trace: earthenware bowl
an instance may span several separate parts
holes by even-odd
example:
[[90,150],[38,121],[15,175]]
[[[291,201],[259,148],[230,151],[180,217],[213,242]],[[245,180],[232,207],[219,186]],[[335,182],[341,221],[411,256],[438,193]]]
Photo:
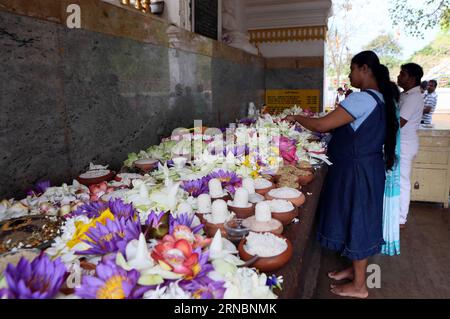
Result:
[[255,204],[251,204],[251,206],[246,208],[236,207],[228,204],[228,206],[229,210],[233,211],[235,214],[237,218],[242,218],[244,219],[249,217],[255,214]]
[[225,237],[227,235],[224,227],[224,223],[214,224],[209,222],[205,220],[205,224],[204,222],[205,227],[204,228],[205,232],[208,237],[213,238],[216,233],[219,228],[222,236]]
[[[293,251],[291,242],[286,238],[287,248],[287,249],[279,255],[270,257],[260,257],[251,265],[263,272],[271,273],[279,269],[289,262],[289,261],[292,256]],[[250,260],[256,257],[246,252],[244,246],[246,242],[245,238],[240,241],[238,248],[239,254],[242,260],[246,261]],[[285,238],[282,235],[278,237]]]
[[101,182],[106,181],[106,182],[110,181],[115,178],[116,173],[115,171],[111,171],[107,174],[102,176],[91,178],[83,178],[79,176],[76,179],[78,182],[86,186],[88,186],[101,183]]
[[298,208],[296,207],[294,207],[294,209],[290,211],[286,212],[276,213],[272,212],[272,218],[276,219],[281,222],[284,226],[286,226],[290,224],[294,218],[298,217]]
[[315,176],[314,175],[311,171],[307,170],[304,170],[305,174],[306,175],[299,175],[298,178],[298,182],[302,185],[304,186],[308,184],[313,181]]
[[280,235],[282,234],[284,229],[282,223],[279,221],[273,218],[271,219],[275,220],[278,225],[277,227],[269,230],[268,229],[264,230],[257,230],[251,227],[256,225],[254,223],[261,224],[261,222],[257,222],[255,216],[251,216],[247,218],[246,218],[243,223],[244,227],[246,227],[250,229],[250,231],[257,233],[265,233],[269,232],[275,235]]
[[256,189],[255,187],[255,192],[259,194],[265,196],[263,195],[267,194],[270,190],[275,188],[275,184],[272,182],[271,181],[271,186],[264,188],[260,189]]
[[147,172],[154,169],[158,167],[158,163],[159,161],[155,159],[139,159],[141,160],[136,160],[133,164],[134,166],[144,172]]
[[294,206],[299,207],[304,204],[304,203],[306,200],[306,198],[304,194],[303,193],[299,196],[294,198],[283,198],[273,197],[269,195],[269,193],[268,192],[265,196],[266,200],[269,200],[278,199],[290,201]]

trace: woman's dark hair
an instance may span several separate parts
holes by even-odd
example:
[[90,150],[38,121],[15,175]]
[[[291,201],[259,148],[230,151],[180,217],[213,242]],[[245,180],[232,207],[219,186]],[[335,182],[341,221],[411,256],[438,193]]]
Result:
[[399,127],[399,123],[396,114],[396,109],[395,100],[396,94],[390,79],[389,71],[385,65],[381,64],[377,55],[372,51],[363,51],[354,56],[351,63],[360,66],[367,65],[372,71],[376,80],[378,87],[384,98],[386,114],[386,133],[384,149],[384,157],[386,168],[386,170],[390,170],[393,166],[396,160],[395,152],[396,144],[396,138]]
[[421,66],[415,63],[409,63],[401,65],[401,69],[406,71],[409,75],[410,76],[415,78],[415,82],[416,86],[419,86],[421,84],[421,80],[424,74],[423,69]]
[[401,93],[399,88],[397,84],[396,83],[391,81],[391,85],[393,93],[394,101],[397,103],[399,103]]

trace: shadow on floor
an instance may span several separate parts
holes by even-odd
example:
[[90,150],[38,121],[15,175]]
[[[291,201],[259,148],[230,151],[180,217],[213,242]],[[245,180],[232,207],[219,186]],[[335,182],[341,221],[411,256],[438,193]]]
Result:
[[[424,203],[411,203],[410,214],[408,218],[407,228],[401,231],[401,254],[394,257],[379,255],[369,259],[369,264],[378,264],[381,268],[381,289],[369,289],[369,299],[421,298],[450,298],[450,209],[443,209],[440,205]],[[323,250],[318,280],[314,297],[321,299],[343,298],[334,295],[330,291],[329,286],[333,281],[327,277],[327,272],[342,269],[348,264],[348,260],[331,251]]]

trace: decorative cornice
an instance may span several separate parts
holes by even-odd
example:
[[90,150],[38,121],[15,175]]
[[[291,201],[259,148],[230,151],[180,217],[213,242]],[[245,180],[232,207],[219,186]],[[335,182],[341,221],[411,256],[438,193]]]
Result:
[[299,41],[325,40],[327,31],[327,26],[311,26],[307,27],[299,27],[279,28],[265,29],[249,30],[250,40],[251,43],[256,45],[262,43],[278,42]]
[[261,0],[256,1],[250,0],[245,0],[245,19],[247,29],[281,28],[307,26],[319,26],[326,25],[331,9],[331,0],[302,0]]

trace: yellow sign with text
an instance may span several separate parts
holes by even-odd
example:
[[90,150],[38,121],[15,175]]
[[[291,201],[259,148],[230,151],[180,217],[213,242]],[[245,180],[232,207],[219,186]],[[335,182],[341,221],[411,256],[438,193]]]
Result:
[[307,109],[313,112],[319,112],[320,104],[320,90],[316,89],[304,90],[306,89],[295,89],[293,90],[266,90],[266,111],[272,114],[279,113],[285,109],[290,108],[296,105],[304,109]]

